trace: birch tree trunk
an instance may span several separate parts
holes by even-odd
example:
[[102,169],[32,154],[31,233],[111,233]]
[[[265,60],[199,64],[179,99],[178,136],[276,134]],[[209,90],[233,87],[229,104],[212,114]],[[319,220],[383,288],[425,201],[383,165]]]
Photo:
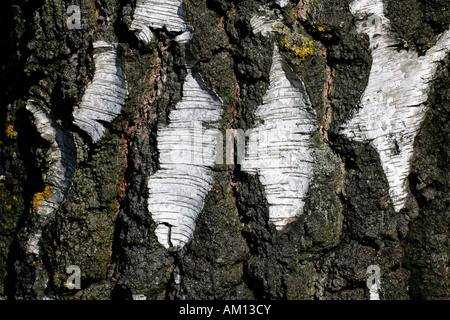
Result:
[[260,1],[190,0],[7,0],[1,12],[0,179],[0,299],[425,299],[450,299],[449,255],[450,251],[449,176],[449,90],[450,7],[446,1],[342,0]]

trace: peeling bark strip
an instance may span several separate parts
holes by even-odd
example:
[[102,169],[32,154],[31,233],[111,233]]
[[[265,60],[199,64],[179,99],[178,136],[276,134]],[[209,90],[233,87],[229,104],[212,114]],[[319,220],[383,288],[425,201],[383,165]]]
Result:
[[359,32],[368,34],[372,52],[373,62],[369,77],[369,81],[361,100],[361,108],[343,128],[343,133],[350,139],[361,142],[369,141],[379,154],[382,166],[387,178],[390,188],[389,193],[396,211],[400,210],[405,207],[408,192],[407,179],[413,154],[414,140],[425,117],[426,109],[425,104],[428,98],[431,84],[435,74],[438,62],[444,59],[449,50],[450,44],[450,32],[446,31],[440,38],[435,46],[428,50],[427,55],[419,57],[417,53],[412,50],[397,50],[401,42],[396,34],[391,31],[390,22],[384,15],[384,6],[382,1],[356,0],[351,5],[351,12],[359,20],[358,27]]
[[217,140],[220,135],[219,124],[222,114],[222,103],[218,97],[204,85],[199,75],[193,73],[189,68],[183,89],[183,97],[170,114],[168,126],[158,130],[157,139],[159,154],[160,169],[148,181],[149,194],[148,203],[148,209],[153,219],[158,225],[155,231],[159,241],[166,248],[181,248],[191,239],[195,226],[195,221],[203,206],[205,198],[212,186],[211,170],[214,166]]
[[275,45],[274,49],[272,66],[270,72],[270,86],[263,99],[263,104],[256,109],[256,117],[261,120],[262,124],[256,127],[250,135],[247,150],[248,154],[241,169],[252,174],[258,174],[264,187],[269,205],[269,211],[270,221],[281,231],[291,219],[297,215],[301,214],[304,204],[303,200],[308,190],[313,168],[314,155],[309,136],[317,129],[315,122],[316,117],[308,98],[303,84],[285,64],[281,55]]
[[192,37],[191,28],[187,22],[186,15],[182,8],[183,0],[138,0],[131,25],[130,30],[138,31],[137,38],[147,44],[149,44],[153,38],[153,34],[149,28],[160,29],[166,28],[168,31],[175,32],[183,33],[175,38],[176,41],[182,43],[188,42]]
[[42,138],[49,142],[50,147],[47,153],[47,162],[50,166],[47,172],[43,174],[43,180],[45,184],[45,190],[35,195],[33,201],[33,213],[39,217],[39,222],[28,241],[27,252],[39,255],[39,242],[41,237],[42,229],[49,216],[55,213],[65,196],[70,187],[76,166],[76,147],[71,136],[61,129],[58,125],[54,124],[44,109],[30,100],[27,104],[26,109],[32,113],[34,118],[34,122],[38,131]]
[[96,69],[93,80],[87,87],[80,106],[73,111],[74,123],[83,130],[88,133],[94,143],[101,139],[104,134],[105,128],[97,121],[102,121],[111,122],[120,114],[122,106],[127,98],[128,93],[126,80],[117,51],[116,44],[109,44],[103,41],[98,41],[93,44],[95,50],[102,51],[94,54],[95,67]]

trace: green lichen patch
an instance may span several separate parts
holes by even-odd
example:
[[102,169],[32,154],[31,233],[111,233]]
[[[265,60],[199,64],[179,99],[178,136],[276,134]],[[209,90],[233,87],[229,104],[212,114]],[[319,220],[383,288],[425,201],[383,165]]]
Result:
[[315,248],[329,248],[335,246],[339,243],[343,225],[343,208],[339,198],[339,194],[342,188],[344,180],[344,171],[337,155],[326,145],[322,142],[322,138],[318,132],[313,138],[314,152],[315,156],[314,171],[310,184],[305,207],[305,214],[308,218],[305,224],[305,230],[308,235],[312,237]]

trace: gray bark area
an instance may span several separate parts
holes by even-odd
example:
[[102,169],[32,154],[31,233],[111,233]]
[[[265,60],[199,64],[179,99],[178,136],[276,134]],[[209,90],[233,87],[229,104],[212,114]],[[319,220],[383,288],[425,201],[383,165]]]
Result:
[[[311,0],[291,1],[282,7],[275,1],[184,0],[182,6],[184,20],[182,29],[153,27],[150,43],[141,42],[131,27],[137,0],[7,0],[1,13],[0,177],[0,299],[180,299],[370,299],[366,269],[373,264],[381,269],[380,299],[450,299],[450,287],[449,138],[450,85],[448,56],[439,62],[426,104],[426,115],[414,141],[414,153],[407,178],[408,194],[404,207],[396,212],[389,193],[389,185],[377,151],[370,143],[353,141],[342,134],[341,128],[356,112],[369,79],[372,62],[369,37],[359,32],[348,0]],[[317,128],[311,135],[309,143],[314,152],[314,161],[302,212],[279,231],[269,220],[269,205],[263,184],[257,175],[248,173],[237,164],[217,164],[209,170],[213,183],[198,214],[191,240],[181,248],[167,248],[158,241],[155,231],[158,226],[148,209],[148,180],[160,169],[157,131],[169,126],[171,113],[183,97],[183,85],[188,74],[187,65],[200,75],[205,86],[221,99],[222,115],[216,126],[225,138],[227,129],[249,130],[261,124],[255,114],[269,88],[274,44],[278,46],[288,71],[302,81],[315,115]],[[126,79],[127,98],[110,122],[101,120],[97,123],[106,129],[97,142],[74,123],[73,113],[80,105],[96,71],[94,43],[113,44],[120,64],[120,79]],[[435,45],[442,33],[449,29],[450,9],[447,1],[383,0],[386,17],[402,41],[397,50],[415,50],[421,57]],[[36,119],[26,106],[29,100],[40,107],[67,142],[74,157],[61,163],[76,161],[76,170],[70,172],[71,184],[54,212],[43,220],[37,208],[51,198],[48,172],[58,172],[58,163],[49,155],[55,146],[35,123]],[[262,34],[253,32],[250,21],[255,14],[283,23]],[[77,5],[81,10],[81,28],[67,28],[67,7]],[[74,265],[81,269],[81,289],[72,289],[68,283],[67,267]],[[28,250],[29,241],[38,226],[42,226],[38,253]],[[186,30],[193,32],[192,39],[175,40]]]

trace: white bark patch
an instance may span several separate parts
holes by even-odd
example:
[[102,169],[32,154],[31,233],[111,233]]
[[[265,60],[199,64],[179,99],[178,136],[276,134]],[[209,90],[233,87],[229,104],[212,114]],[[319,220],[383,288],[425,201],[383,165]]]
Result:
[[58,125],[53,122],[44,109],[30,100],[27,104],[26,109],[30,111],[34,117],[34,122],[38,131],[42,138],[49,142],[50,146],[46,156],[49,167],[48,171],[43,174],[43,181],[46,186],[46,190],[40,198],[41,200],[36,206],[34,214],[39,215],[39,222],[35,227],[33,233],[28,241],[28,252],[39,255],[39,242],[42,235],[42,229],[47,219],[57,211],[71,185],[76,166],[76,148],[71,136],[67,133]]
[[80,106],[75,108],[73,115],[75,124],[87,133],[92,139],[94,143],[101,139],[104,135],[105,129],[98,121],[112,122],[120,113],[128,94],[126,79],[121,65],[121,61],[117,54],[116,44],[109,44],[103,41],[96,41],[93,46],[99,53],[94,53],[95,71],[94,78],[88,85],[82,99]]
[[149,178],[148,185],[149,192],[148,209],[153,219],[158,225],[155,232],[159,242],[166,248],[181,248],[190,240],[194,231],[196,219],[203,207],[205,197],[212,187],[211,169],[215,166],[216,145],[220,136],[219,124],[222,114],[222,103],[218,97],[204,85],[199,76],[189,70],[183,88],[183,97],[169,116],[169,124],[164,128],[158,129],[157,140],[159,154],[160,169]]
[[146,44],[149,44],[153,38],[153,34],[151,29],[166,29],[172,32],[180,32],[181,34],[174,39],[182,44],[192,39],[192,29],[187,22],[186,15],[182,8],[183,0],[137,0],[137,3],[130,30],[137,31],[137,38]]
[[278,20],[270,20],[268,17],[264,16],[253,15],[251,19],[250,18],[250,23],[252,30],[253,34],[258,35],[258,34],[262,34],[263,36],[267,36],[272,32],[274,31],[274,26],[281,23],[281,20],[277,19]]
[[250,133],[246,158],[242,166],[242,170],[253,174],[257,174],[264,188],[269,206],[269,219],[281,231],[295,216],[302,214],[305,198],[313,171],[314,153],[310,141],[311,134],[317,129],[315,112],[311,107],[304,85],[286,65],[276,46],[275,45],[270,75],[270,86],[263,99],[263,104],[256,109],[256,116],[262,122]]
[[413,147],[415,138],[425,118],[426,110],[425,104],[428,98],[430,87],[436,71],[438,62],[444,59],[449,50],[450,42],[450,32],[446,31],[440,38],[435,46],[428,50],[427,54],[421,57],[413,50],[398,50],[397,46],[400,42],[398,36],[391,30],[389,20],[385,17],[383,2],[379,0],[357,0],[352,3],[350,8],[352,13],[358,20],[357,26],[359,32],[368,34],[373,61],[368,84],[361,99],[360,108],[349,122],[344,125],[342,133],[354,141],[369,142],[376,149],[379,154],[382,166],[389,184],[389,193],[396,211],[401,210],[405,206],[408,193],[407,178],[409,174],[411,161],[414,152]]
[[282,8],[286,7],[289,3],[289,0],[276,0],[276,3]]

